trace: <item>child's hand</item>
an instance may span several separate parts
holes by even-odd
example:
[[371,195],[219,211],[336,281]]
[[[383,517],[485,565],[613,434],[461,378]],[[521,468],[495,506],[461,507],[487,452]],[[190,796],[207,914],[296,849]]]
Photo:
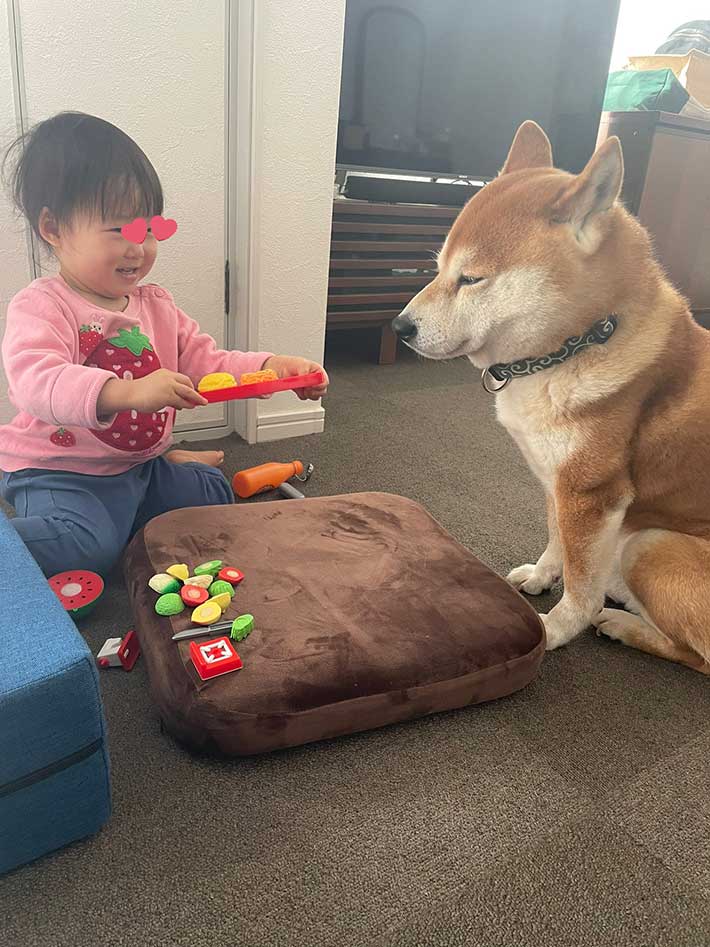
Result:
[[328,375],[320,365],[304,358],[295,356],[276,355],[267,359],[262,368],[274,370],[279,378],[308,374],[312,372],[319,371],[323,373],[324,379],[322,384],[313,388],[296,389],[294,392],[300,400],[317,400],[326,394],[329,383]]
[[192,409],[197,406],[208,404],[207,400],[200,393],[195,390],[192,380],[186,375],[165,369],[160,369],[142,378],[134,381],[131,395],[132,403],[130,407],[140,412],[148,413],[158,411],[165,407],[172,407],[178,409]]
[[97,414],[101,419],[126,410],[135,410],[142,413],[150,413],[159,411],[166,407],[173,407],[177,409],[191,408],[208,403],[206,399],[194,389],[194,385],[188,376],[165,369],[160,369],[138,380],[110,379],[102,389],[97,404]]

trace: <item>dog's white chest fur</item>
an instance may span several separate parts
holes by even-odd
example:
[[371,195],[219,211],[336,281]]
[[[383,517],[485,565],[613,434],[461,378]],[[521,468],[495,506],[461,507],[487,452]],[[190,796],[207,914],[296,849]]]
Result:
[[570,459],[579,441],[579,434],[569,423],[561,423],[559,413],[551,399],[546,385],[536,377],[526,379],[517,379],[496,396],[496,409],[498,419],[517,443],[528,464],[548,492],[552,492],[557,471]]

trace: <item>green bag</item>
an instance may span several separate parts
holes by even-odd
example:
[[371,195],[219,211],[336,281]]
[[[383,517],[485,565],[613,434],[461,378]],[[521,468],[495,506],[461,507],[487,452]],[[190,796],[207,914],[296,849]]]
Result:
[[609,73],[603,105],[603,111],[662,111],[679,113],[688,101],[689,95],[670,69],[660,69],[647,71],[623,70]]

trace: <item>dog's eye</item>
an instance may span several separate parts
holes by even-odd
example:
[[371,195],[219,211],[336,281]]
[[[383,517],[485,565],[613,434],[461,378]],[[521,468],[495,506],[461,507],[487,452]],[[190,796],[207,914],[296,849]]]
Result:
[[469,276],[462,274],[459,278],[459,285],[474,285],[479,283],[485,280],[485,277],[481,277]]

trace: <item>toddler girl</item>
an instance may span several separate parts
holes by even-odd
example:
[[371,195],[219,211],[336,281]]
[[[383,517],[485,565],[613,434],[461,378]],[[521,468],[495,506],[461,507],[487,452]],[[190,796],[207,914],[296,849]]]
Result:
[[[176,304],[168,291],[155,284],[141,284],[156,260],[157,242],[150,229],[141,243],[124,238],[120,228],[140,217],[148,221],[163,214],[163,197],[158,175],[134,140],[108,122],[82,113],[63,113],[40,123],[10,148],[6,160],[16,157],[10,180],[14,200],[40,240],[56,255],[60,274],[35,280],[9,303],[2,353],[11,401],[19,412],[9,424],[0,427],[0,492],[17,511],[14,526],[47,576],[78,567],[106,574],[116,562],[133,533],[155,515],[180,507],[233,503],[234,495],[220,469],[221,452],[168,451],[176,412],[208,403],[194,387],[205,374],[225,371],[235,376],[269,367],[281,377],[311,372],[321,367],[303,358],[251,352],[223,351]],[[328,388],[323,386],[298,392],[301,398],[319,399]]]

